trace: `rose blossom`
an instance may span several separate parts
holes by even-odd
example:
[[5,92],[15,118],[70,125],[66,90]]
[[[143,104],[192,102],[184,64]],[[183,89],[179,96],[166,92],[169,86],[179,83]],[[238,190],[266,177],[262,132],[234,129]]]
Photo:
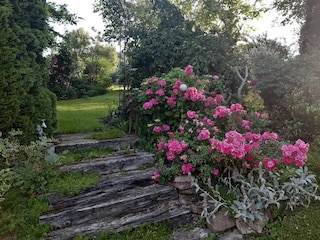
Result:
[[274,170],[276,166],[276,165],[280,164],[279,163],[277,159],[270,160],[269,158],[264,158],[263,163],[264,161],[265,167],[265,169],[268,170]]
[[193,71],[193,66],[192,65],[188,65],[185,69],[185,74],[188,75],[192,73]]
[[156,126],[153,128],[153,132],[158,133],[162,132],[161,131],[161,127],[160,126]]
[[206,140],[210,138],[210,131],[204,128],[204,129],[201,130],[198,136],[198,140],[202,141],[200,140]]
[[154,176],[153,174],[152,178],[154,181],[159,181],[160,174],[156,171],[155,173],[154,171]]
[[161,128],[162,131],[165,132],[169,131],[170,130],[170,126],[166,124],[164,124]]
[[195,171],[195,169],[191,163],[187,163],[189,164],[183,164],[181,168],[183,174],[188,174]]
[[218,169],[214,169],[212,172],[213,175],[217,176],[219,174],[219,170]]
[[159,80],[158,82],[158,86],[162,87],[166,86],[166,81],[164,80]]
[[147,109],[151,109],[153,106],[154,105],[150,102],[146,102],[143,104],[143,108],[146,110]]

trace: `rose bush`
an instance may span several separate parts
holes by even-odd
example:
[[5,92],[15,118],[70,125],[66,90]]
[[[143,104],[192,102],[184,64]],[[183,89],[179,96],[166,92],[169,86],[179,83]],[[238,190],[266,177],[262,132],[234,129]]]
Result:
[[[207,207],[204,211],[204,216],[208,218],[212,217],[219,207],[224,206],[234,211],[236,217],[252,221],[262,217],[262,213],[271,205],[278,205],[282,201],[292,208],[298,205],[303,205],[312,198],[318,199],[315,193],[317,188],[315,176],[309,174],[307,168],[302,168],[307,161],[308,144],[299,139],[293,144],[287,143],[275,133],[267,129],[268,123],[268,113],[248,113],[240,103],[225,105],[223,87],[223,80],[216,76],[208,75],[201,77],[194,76],[193,68],[190,64],[184,70],[176,69],[161,78],[153,77],[142,83],[137,103],[140,108],[140,134],[148,141],[143,142],[150,149],[154,148],[159,164],[159,171],[155,173],[153,178],[163,184],[172,181],[175,175],[194,175],[196,189],[202,191],[202,196],[210,197],[210,201],[214,207],[210,214]],[[304,192],[306,197],[298,199],[291,197],[297,192],[301,193],[304,188],[309,190]],[[297,179],[301,180],[301,186],[295,181],[295,185],[301,188],[287,186]]]

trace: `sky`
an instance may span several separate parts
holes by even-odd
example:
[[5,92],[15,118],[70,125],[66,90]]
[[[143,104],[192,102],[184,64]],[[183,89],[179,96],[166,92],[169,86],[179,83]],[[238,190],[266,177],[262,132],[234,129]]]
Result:
[[[266,33],[269,38],[273,39],[277,39],[283,43],[287,45],[292,45],[292,51],[297,48],[298,36],[295,32],[297,32],[298,25],[293,25],[284,27],[274,22],[277,20],[277,12],[270,12],[265,14],[261,20],[257,20],[250,23],[257,29],[252,35],[254,36],[259,34]],[[98,13],[93,13],[93,6],[94,0],[87,0],[83,1],[75,0],[49,0],[59,4],[68,4],[68,10],[72,13],[74,13],[83,18],[83,20],[79,20],[77,26],[70,26],[66,29],[62,26],[55,26],[55,29],[62,33],[66,30],[72,30],[80,28],[83,28],[92,35],[95,33],[90,29],[93,27],[103,32],[103,24],[102,17],[97,14]]]

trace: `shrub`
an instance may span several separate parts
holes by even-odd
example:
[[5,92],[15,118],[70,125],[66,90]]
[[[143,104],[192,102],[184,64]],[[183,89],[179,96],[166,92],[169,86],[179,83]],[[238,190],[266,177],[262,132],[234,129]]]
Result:
[[[209,219],[215,216],[216,211],[223,206],[234,212],[236,218],[240,218],[247,221],[261,220],[265,210],[272,206],[280,207],[280,203],[284,203],[288,208],[292,209],[299,205],[307,206],[311,199],[319,199],[316,192],[318,186],[314,175],[309,174],[308,169],[304,166],[307,161],[308,144],[299,139],[293,144],[286,142],[276,133],[267,131],[268,121],[268,114],[255,112],[249,114],[240,103],[234,103],[229,106],[224,105],[224,96],[216,91],[222,90],[220,77],[207,75],[199,78],[193,74],[192,66],[188,65],[184,71],[177,69],[167,75],[169,79],[153,77],[145,81],[142,85],[138,103],[140,107],[142,128],[146,128],[145,133],[150,135],[151,142],[149,146],[153,147],[160,164],[160,173],[156,172],[153,178],[161,183],[173,180],[173,176],[180,175],[194,176],[193,184],[204,198],[204,204],[203,216]],[[226,196],[222,196],[220,191],[223,186],[228,190]]]
[[50,143],[49,141],[39,141],[32,142],[28,145],[21,145],[17,138],[23,132],[15,131],[10,131],[10,138],[0,138],[0,160],[1,168],[8,168],[1,174],[2,178],[1,181],[7,185],[7,191],[10,186],[7,181],[12,180],[12,186],[20,189],[22,193],[30,195],[35,194],[43,193],[48,183],[48,180],[55,175],[54,167],[58,162],[58,160],[54,154],[49,154],[47,149]]

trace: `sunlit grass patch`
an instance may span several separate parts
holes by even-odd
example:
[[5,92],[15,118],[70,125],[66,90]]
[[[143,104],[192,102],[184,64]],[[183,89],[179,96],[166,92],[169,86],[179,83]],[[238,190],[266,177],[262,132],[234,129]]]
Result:
[[60,101],[57,102],[57,108],[58,128],[57,133],[71,133],[90,132],[95,131],[102,128],[103,124],[102,123],[104,117],[111,114],[110,113],[112,110],[117,109],[119,101],[119,91],[111,91],[105,95],[89,98]]

